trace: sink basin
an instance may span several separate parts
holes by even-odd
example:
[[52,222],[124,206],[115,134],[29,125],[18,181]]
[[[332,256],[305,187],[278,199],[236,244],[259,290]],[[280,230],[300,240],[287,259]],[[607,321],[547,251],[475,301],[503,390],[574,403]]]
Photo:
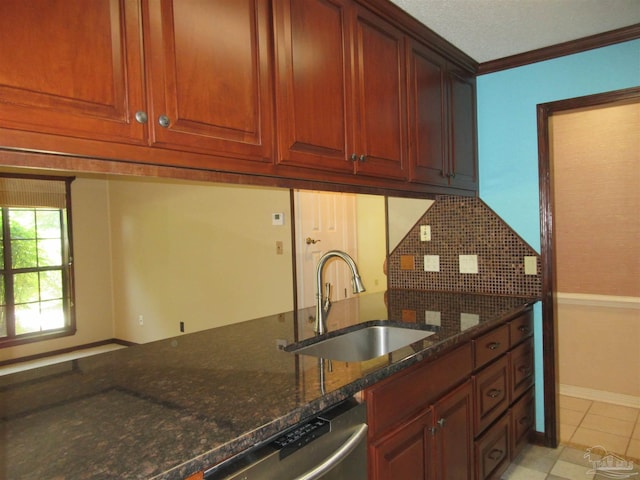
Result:
[[297,348],[293,345],[285,350],[292,353],[308,355],[339,361],[365,361],[388,353],[424,339],[436,332],[393,326],[373,325],[322,340]]

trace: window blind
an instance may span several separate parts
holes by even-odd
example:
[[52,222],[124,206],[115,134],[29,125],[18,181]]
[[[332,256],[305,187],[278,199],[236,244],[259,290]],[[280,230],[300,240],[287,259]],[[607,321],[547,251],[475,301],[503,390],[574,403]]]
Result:
[[5,207],[31,207],[63,209],[67,207],[67,185],[71,179],[64,177],[52,179],[36,179],[13,177],[0,177],[0,206]]

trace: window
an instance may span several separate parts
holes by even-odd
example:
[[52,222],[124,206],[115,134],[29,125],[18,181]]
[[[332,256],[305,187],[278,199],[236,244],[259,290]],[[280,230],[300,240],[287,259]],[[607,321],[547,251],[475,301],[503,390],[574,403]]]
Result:
[[70,233],[70,178],[18,177],[0,176],[0,346],[4,347],[76,333],[73,311],[72,264]]

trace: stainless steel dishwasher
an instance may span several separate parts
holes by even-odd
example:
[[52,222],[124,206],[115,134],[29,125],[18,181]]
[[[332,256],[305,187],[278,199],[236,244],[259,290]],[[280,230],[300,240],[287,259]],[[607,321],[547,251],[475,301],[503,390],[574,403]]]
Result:
[[204,480],[367,480],[367,450],[366,445],[367,429],[365,404],[350,398],[334,407],[283,432],[276,437],[248,451],[240,454],[205,472]]

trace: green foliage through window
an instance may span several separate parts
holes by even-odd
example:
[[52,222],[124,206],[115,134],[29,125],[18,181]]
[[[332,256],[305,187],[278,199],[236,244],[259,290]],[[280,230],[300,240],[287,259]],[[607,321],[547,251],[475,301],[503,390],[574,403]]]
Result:
[[69,249],[66,231],[66,209],[51,208],[3,207],[0,219],[0,343],[68,330],[71,324],[70,277],[71,273]]

